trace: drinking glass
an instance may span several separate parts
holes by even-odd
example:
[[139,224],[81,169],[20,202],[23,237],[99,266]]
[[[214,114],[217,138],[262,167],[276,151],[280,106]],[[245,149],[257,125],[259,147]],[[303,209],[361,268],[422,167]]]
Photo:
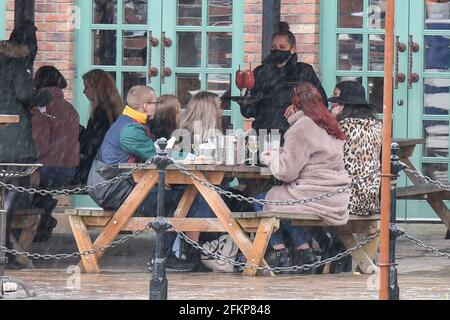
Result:
[[258,151],[258,137],[256,136],[249,136],[248,138],[248,142],[247,147],[249,151],[251,154],[251,160],[252,158],[251,164],[252,162],[251,167],[256,167],[256,162],[255,155]]

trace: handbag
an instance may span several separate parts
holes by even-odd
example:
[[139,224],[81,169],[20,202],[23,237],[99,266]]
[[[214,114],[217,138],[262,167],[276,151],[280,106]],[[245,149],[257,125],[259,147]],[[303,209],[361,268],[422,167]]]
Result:
[[[230,259],[235,260],[239,249],[232,239],[229,234],[224,234],[217,239],[212,241],[206,242],[202,245],[203,249],[213,252]],[[203,265],[215,272],[232,273],[234,269],[234,265],[228,262],[220,260],[216,260],[212,257],[205,255],[202,251],[201,257],[201,261]]]

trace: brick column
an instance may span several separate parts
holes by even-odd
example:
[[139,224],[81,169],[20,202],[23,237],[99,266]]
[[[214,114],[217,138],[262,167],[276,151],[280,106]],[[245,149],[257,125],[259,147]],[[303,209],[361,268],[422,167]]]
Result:
[[[75,44],[74,11],[75,0],[36,0],[35,17],[38,32],[37,36],[39,49],[35,65],[35,70],[44,65],[52,65],[62,72],[68,83],[68,87],[65,91],[65,96],[69,101],[73,101],[74,95]],[[14,26],[14,0],[7,0],[7,35],[11,31]]]

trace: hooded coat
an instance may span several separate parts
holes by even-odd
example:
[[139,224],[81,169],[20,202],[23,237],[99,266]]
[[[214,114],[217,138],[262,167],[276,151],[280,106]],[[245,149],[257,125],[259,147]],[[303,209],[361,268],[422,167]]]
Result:
[[23,159],[37,158],[34,143],[32,137],[30,108],[34,97],[32,87],[32,71],[26,68],[26,63],[28,59],[29,51],[26,46],[12,44],[4,40],[0,45],[0,114],[19,115],[20,119],[19,123],[0,128],[0,162],[14,162]]
[[259,130],[266,129],[269,134],[272,129],[279,129],[281,136],[288,130],[289,124],[284,116],[286,109],[291,105],[295,87],[302,83],[306,82],[315,86],[321,94],[326,105],[327,96],[312,66],[302,62],[298,62],[298,58],[297,54],[293,54],[290,58],[285,66],[279,68],[270,56],[263,61],[262,65],[254,70],[255,80],[255,87],[252,91],[252,96],[258,96],[262,99],[253,104],[241,106],[241,113],[246,118],[254,118],[253,128],[259,135]]
[[[285,146],[278,152],[272,152],[268,164],[274,176],[284,183],[280,186],[274,187],[266,195],[266,200],[301,200],[326,194],[334,191],[349,184],[351,180],[344,166],[344,160],[343,148],[345,141],[337,139],[329,134],[300,110],[288,119],[291,126],[285,135]],[[349,216],[348,205],[351,191],[347,191],[322,200],[299,205],[285,206],[266,205],[263,211],[281,212],[316,215],[328,224],[333,226],[346,225]]]

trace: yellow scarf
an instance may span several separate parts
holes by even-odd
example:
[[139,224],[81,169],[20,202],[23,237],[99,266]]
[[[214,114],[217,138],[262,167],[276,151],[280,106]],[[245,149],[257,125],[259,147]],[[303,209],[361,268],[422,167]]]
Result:
[[123,115],[128,116],[135,120],[136,121],[141,124],[146,125],[148,117],[149,116],[145,113],[137,111],[127,105],[124,110],[123,113]]

